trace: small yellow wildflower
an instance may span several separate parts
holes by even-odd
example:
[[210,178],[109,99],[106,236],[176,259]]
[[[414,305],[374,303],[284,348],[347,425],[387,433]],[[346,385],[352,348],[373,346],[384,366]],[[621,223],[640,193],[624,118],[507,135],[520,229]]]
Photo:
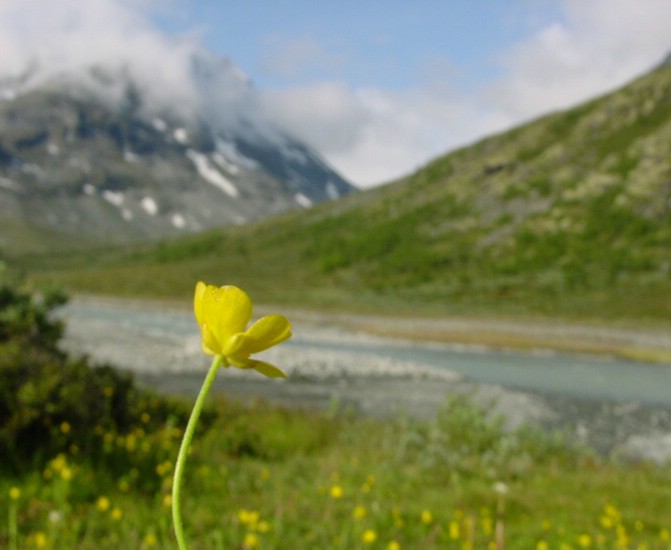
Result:
[[668,529],[664,528],[662,528],[660,532],[659,537],[662,541],[667,542],[671,541],[671,533]]
[[405,522],[402,517],[400,509],[398,507],[394,507],[392,510],[392,514],[394,522],[394,525],[398,528],[402,528],[405,524]]
[[11,500],[18,500],[21,496],[21,489],[17,487],[13,486],[9,489],[9,496]]
[[376,480],[375,476],[371,475],[370,474],[367,478],[366,482],[364,483],[362,487],[362,491],[366,493],[370,492],[374,486],[376,482]]
[[362,537],[362,541],[366,544],[373,544],[377,539],[377,534],[374,530],[370,529],[368,529],[363,532]]
[[73,475],[72,471],[68,466],[64,466],[60,471],[60,475],[63,480],[68,481],[72,479]]
[[241,525],[252,526],[256,525],[259,520],[260,516],[259,511],[250,511],[246,509],[241,509],[238,513],[238,521]]
[[119,508],[114,508],[111,512],[111,517],[114,521],[118,521],[122,519],[123,514],[122,510]]
[[366,517],[367,511],[365,507],[361,505],[357,505],[354,509],[352,515],[354,519],[362,519]]
[[201,281],[196,286],[194,301],[195,316],[201,331],[201,342],[203,352],[209,355],[222,356],[225,360],[224,366],[232,366],[243,369],[254,369],[268,377],[286,377],[280,369],[268,363],[249,358],[252,354],[260,352],[284,341],[291,337],[291,325],[283,315],[270,315],[263,317],[246,329],[252,314],[252,302],[248,295],[242,290],[234,286],[226,286],[218,287],[207,285]]
[[266,533],[270,531],[271,527],[270,523],[264,520],[265,521],[260,521],[255,527],[255,531],[261,533]]
[[460,538],[461,534],[461,528],[459,522],[452,520],[449,524],[449,535],[452,540],[457,540]]
[[588,548],[592,546],[592,539],[590,535],[586,534],[581,534],[578,538],[578,545],[582,548]]
[[546,519],[542,521],[541,525],[541,529],[546,532],[550,531],[550,530],[552,526],[551,522],[548,520]]
[[243,546],[245,549],[252,550],[258,548],[260,541],[259,537],[253,533],[247,533],[244,539]]
[[613,528],[615,524],[613,518],[609,515],[602,515],[599,520],[601,525],[605,530],[609,530]]
[[68,434],[71,430],[71,425],[66,421],[65,421],[60,424],[60,431],[64,434]]
[[143,546],[148,548],[152,548],[158,545],[158,540],[155,534],[153,533],[149,533],[144,537],[143,542]]
[[433,517],[431,511],[427,509],[424,509],[421,513],[421,522],[427,525],[432,523],[433,521]]
[[40,549],[48,547],[48,539],[46,535],[43,531],[36,531],[32,536],[33,542],[35,547]]
[[393,540],[389,542],[387,546],[387,550],[401,550],[401,545],[397,541]]
[[544,540],[540,540],[536,545],[536,550],[549,550],[549,544]]
[[96,503],[96,507],[99,511],[104,512],[105,512],[109,509],[111,504],[109,499],[106,496],[102,496],[97,499]]
[[331,498],[335,499],[339,499],[343,497],[344,492],[342,486],[338,485],[333,485],[330,490],[330,494]]

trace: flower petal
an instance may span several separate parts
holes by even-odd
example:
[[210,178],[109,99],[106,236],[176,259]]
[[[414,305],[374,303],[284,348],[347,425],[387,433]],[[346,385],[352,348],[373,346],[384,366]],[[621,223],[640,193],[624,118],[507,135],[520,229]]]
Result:
[[218,288],[208,285],[202,295],[200,310],[201,320],[199,321],[201,325],[206,324],[209,330],[223,348],[231,337],[238,333],[243,332],[251,317],[252,309],[252,302],[248,295],[240,289],[234,286],[223,286]]
[[282,315],[268,315],[255,322],[248,330],[241,334],[236,335],[230,342],[230,346],[227,350],[227,353],[244,356],[248,356],[254,353],[257,353],[280,343],[291,337],[291,326],[288,320]]
[[196,319],[198,323],[199,327],[201,327],[204,321],[203,318],[203,301],[207,286],[203,281],[199,281],[196,286],[195,290],[194,303],[194,311]]
[[266,362],[244,358],[231,358],[230,361],[233,366],[243,369],[254,369],[258,372],[270,378],[287,378],[286,374],[272,364]]
[[207,326],[204,323],[201,327],[201,347],[204,354],[211,355],[218,355],[222,353],[221,346],[215,337],[211,332]]

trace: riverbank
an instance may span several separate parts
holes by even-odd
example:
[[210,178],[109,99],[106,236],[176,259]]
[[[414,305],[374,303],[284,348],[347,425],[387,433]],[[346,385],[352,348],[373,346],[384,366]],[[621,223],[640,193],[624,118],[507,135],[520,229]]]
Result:
[[[451,340],[458,335],[484,334],[522,335],[529,344],[528,351],[544,349],[548,341],[569,340],[575,335],[582,335],[581,341],[625,347],[635,345],[638,350],[671,348],[671,343],[665,333],[632,329],[576,326],[554,323],[537,324],[451,319],[399,319],[345,314],[325,315],[312,312],[285,311],[293,323],[295,335],[291,342],[270,350],[264,357],[287,371],[289,379],[285,381],[268,380],[255,373],[231,369],[221,370],[214,391],[239,399],[262,399],[288,406],[348,409],[371,416],[403,414],[419,417],[432,417],[449,395],[468,395],[486,411],[504,417],[508,428],[528,423],[542,428],[563,430],[575,442],[584,444],[604,453],[663,461],[671,456],[671,407],[628,400],[588,399],[474,381],[449,369],[367,352],[369,347],[415,349],[419,346],[447,346],[466,354],[486,349],[482,340],[468,342]],[[188,307],[110,300],[102,301],[76,299],[66,310],[67,330],[65,344],[70,351],[89,354],[97,361],[107,361],[134,372],[140,380],[162,391],[192,396],[196,395],[209,361],[201,354],[197,328]],[[409,334],[421,334],[422,338],[409,338]]]

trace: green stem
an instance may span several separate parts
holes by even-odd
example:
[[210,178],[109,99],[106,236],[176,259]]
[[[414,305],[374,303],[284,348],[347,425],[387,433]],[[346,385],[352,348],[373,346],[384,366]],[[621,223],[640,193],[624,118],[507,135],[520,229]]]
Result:
[[10,502],[9,509],[9,523],[8,527],[9,531],[9,546],[10,550],[17,550],[17,540],[18,536],[17,523],[17,510],[15,502]]
[[218,354],[214,359],[201,388],[195,403],[184,433],[176,462],[173,480],[172,495],[172,513],[175,533],[179,549],[182,550],[188,550],[184,537],[183,526],[181,515],[181,490],[183,479],[184,468],[190,445],[194,435],[196,426],[201,413],[208,393],[215,379],[219,368],[224,362],[224,357]]

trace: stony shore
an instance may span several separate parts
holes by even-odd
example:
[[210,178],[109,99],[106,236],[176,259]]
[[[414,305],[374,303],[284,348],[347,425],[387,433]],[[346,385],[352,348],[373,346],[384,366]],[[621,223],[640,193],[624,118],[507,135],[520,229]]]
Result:
[[[262,399],[289,406],[328,408],[341,407],[374,416],[401,414],[427,418],[433,416],[448,395],[466,394],[491,414],[503,416],[510,428],[526,423],[564,431],[576,442],[588,445],[600,452],[628,458],[642,458],[663,462],[671,458],[671,407],[625,402],[588,400],[474,382],[448,370],[356,352],[357,343],[507,347],[529,350],[543,348],[658,358],[671,351],[671,335],[662,330],[583,326],[544,322],[535,323],[466,319],[415,319],[349,315],[324,315],[312,312],[291,311],[289,315],[293,322],[295,338],[301,346],[281,346],[267,352],[266,358],[284,368],[289,375],[288,380],[277,381],[265,379],[257,374],[233,369],[222,370],[214,390],[239,399]],[[127,320],[157,304],[113,301],[92,302],[80,299],[66,315],[67,327],[65,346],[70,351],[87,354],[97,361],[106,361],[135,372],[139,380],[162,391],[187,395],[196,395],[209,361],[201,354],[197,331],[185,330],[181,333],[150,326],[142,329]],[[162,306],[161,319],[165,326],[189,322],[186,308]],[[76,305],[110,307],[120,314],[109,318],[83,315]],[[323,347],[325,341],[345,348],[337,351]]]

